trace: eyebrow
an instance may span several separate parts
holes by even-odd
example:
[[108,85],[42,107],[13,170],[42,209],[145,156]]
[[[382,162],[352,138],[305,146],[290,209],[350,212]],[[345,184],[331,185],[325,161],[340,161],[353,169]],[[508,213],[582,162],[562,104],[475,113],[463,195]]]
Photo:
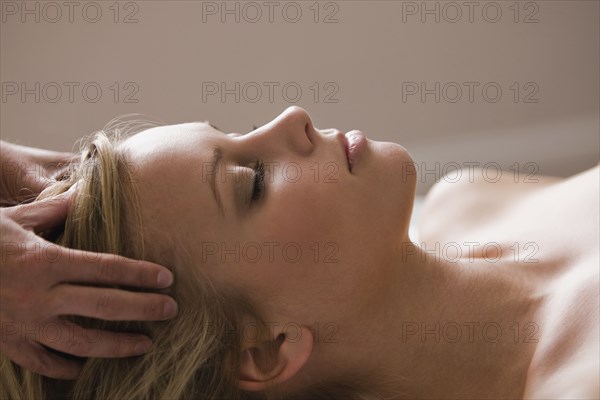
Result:
[[219,128],[210,122],[211,121],[206,120],[206,121],[203,122],[208,125],[214,129],[222,132]]
[[[217,145],[213,147],[213,159],[210,164],[212,168],[211,169],[214,173],[209,181],[216,203],[222,216],[225,216],[220,194],[216,186],[216,176],[219,172],[222,165],[223,149]],[[240,205],[245,203],[245,194],[243,190],[243,186],[238,184],[238,181],[236,177],[235,194],[236,201],[235,203],[236,207],[235,211],[238,216],[241,211],[239,207]],[[225,133],[221,131],[209,121],[200,121],[199,124],[207,125],[225,135]]]
[[220,194],[216,186],[216,176],[220,169],[222,162],[222,154],[223,156],[222,149],[218,146],[213,147],[213,160],[211,164],[213,173],[209,181],[209,184],[211,188],[216,202],[220,212],[222,216],[224,216],[224,212]]

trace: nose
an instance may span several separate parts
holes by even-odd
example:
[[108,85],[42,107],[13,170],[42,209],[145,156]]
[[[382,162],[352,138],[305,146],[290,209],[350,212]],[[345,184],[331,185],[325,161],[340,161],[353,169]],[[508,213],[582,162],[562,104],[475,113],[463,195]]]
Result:
[[293,129],[303,133],[310,139],[309,135],[313,128],[311,119],[307,111],[301,107],[297,106],[290,106],[280,114],[277,119],[281,119],[284,124],[288,125],[290,129]]
[[286,109],[278,116],[268,124],[261,127],[254,131],[252,136],[257,140],[261,142],[261,147],[276,149],[280,152],[283,150],[288,150],[301,156],[305,156],[311,154],[314,147],[312,141],[316,134],[311,118],[306,110],[298,106],[291,106]]

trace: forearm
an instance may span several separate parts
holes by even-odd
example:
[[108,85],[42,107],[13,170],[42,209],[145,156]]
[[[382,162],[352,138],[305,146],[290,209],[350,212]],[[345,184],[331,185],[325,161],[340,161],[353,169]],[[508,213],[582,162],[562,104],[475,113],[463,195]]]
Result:
[[24,181],[24,173],[27,173],[26,168],[22,168],[18,160],[18,151],[16,145],[0,139],[0,206],[4,207],[18,204],[17,196],[20,190],[19,183]]
[[0,206],[10,206],[29,201],[35,198],[52,180],[57,173],[72,160],[74,155],[70,153],[64,153],[18,145],[4,141],[0,141]]

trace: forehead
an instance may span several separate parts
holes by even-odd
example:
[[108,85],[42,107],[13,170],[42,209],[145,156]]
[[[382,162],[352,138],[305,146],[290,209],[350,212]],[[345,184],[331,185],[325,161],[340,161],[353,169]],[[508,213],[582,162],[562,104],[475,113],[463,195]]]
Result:
[[204,122],[189,123],[156,127],[144,131],[130,137],[120,144],[120,148],[126,151],[130,162],[137,162],[141,163],[149,159],[164,158],[171,156],[175,153],[179,153],[184,157],[186,152],[189,156],[202,156],[202,152],[210,153],[210,148],[222,134]]
[[206,174],[202,172],[212,161],[212,149],[226,137],[205,123],[187,123],[153,128],[142,132],[127,139],[119,145],[119,149],[124,151],[132,177],[132,183],[137,193],[141,217],[144,224],[144,231],[155,232],[184,240],[188,236],[215,224],[218,211]]

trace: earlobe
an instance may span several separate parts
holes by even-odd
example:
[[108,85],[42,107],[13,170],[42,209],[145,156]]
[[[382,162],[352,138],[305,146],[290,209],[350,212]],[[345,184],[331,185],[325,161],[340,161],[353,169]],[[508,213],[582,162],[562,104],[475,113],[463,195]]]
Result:
[[294,332],[287,336],[281,331],[275,339],[267,342],[257,342],[246,344],[241,356],[238,385],[240,389],[248,391],[261,391],[270,386],[275,386],[293,377],[306,363],[312,353],[313,345],[313,333],[307,326],[296,326]]

